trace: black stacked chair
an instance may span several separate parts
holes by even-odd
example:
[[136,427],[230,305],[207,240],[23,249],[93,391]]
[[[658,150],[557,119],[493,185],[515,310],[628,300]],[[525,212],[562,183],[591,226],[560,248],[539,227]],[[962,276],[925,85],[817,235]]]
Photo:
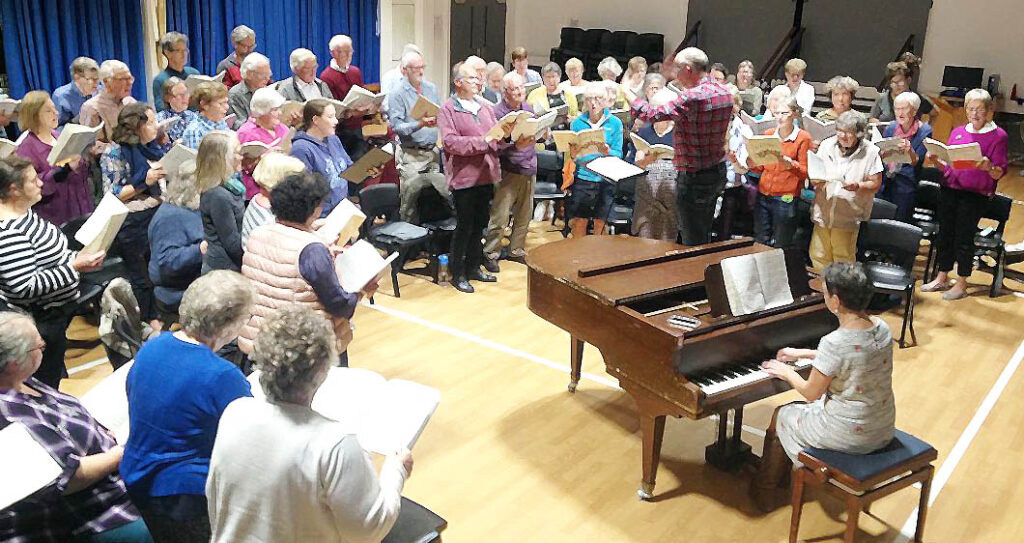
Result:
[[431,237],[430,232],[425,228],[400,220],[399,215],[400,205],[399,188],[396,184],[385,183],[366,187],[360,193],[360,202],[363,212],[367,217],[361,227],[361,238],[370,242],[373,246],[388,252],[398,252],[398,257],[391,263],[391,277],[396,298],[401,296],[397,276],[416,249],[427,243]]
[[641,56],[645,58],[649,64],[662,61],[664,54],[664,35],[657,33],[644,33],[632,36],[627,40],[625,54],[628,59],[634,56]]
[[625,65],[629,58],[626,55],[626,45],[629,38],[638,35],[632,31],[615,31],[601,35],[600,42],[597,48],[589,53],[585,63],[589,66],[594,66],[595,70],[600,61],[606,57],[612,57],[616,59],[625,70]]
[[[1001,289],[1005,272],[1005,241],[1004,236],[1005,226],[1009,218],[1012,205],[1012,198],[1002,194],[995,194],[988,202],[982,218],[996,221],[997,225],[994,229],[990,227],[980,230],[975,237],[975,255],[979,260],[979,269],[991,273],[993,278],[989,293],[989,297],[996,297]],[[983,257],[992,258],[993,264],[986,263]]]
[[941,186],[936,182],[923,180],[919,182],[916,194],[915,208],[909,222],[922,230],[922,238],[929,241],[929,245],[924,272],[922,279],[925,283],[931,280],[934,273],[935,245],[939,229],[937,215],[937,208]]
[[578,50],[582,38],[584,34],[584,30],[576,27],[563,27],[560,32],[560,39],[559,46],[551,49],[549,59],[561,66],[572,56],[566,52]]
[[612,206],[608,220],[608,226],[612,234],[631,234],[632,217],[635,205],[635,190],[638,177],[633,177],[618,182],[615,187],[615,193]]
[[903,222],[887,219],[873,219],[862,223],[857,240],[858,250],[858,260],[864,264],[866,273],[876,293],[881,295],[873,298],[870,310],[876,312],[886,311],[904,303],[903,322],[900,336],[898,342],[901,348],[906,347],[905,338],[908,326],[914,345],[917,341],[913,325],[915,281],[913,273],[913,265],[919,249],[922,232],[920,228]]
[[873,201],[870,219],[896,219],[897,206],[894,204],[876,197]]
[[428,230],[431,236],[427,249],[430,260],[431,273],[434,281],[438,282],[438,256],[450,252],[452,240],[457,223],[454,206],[452,202],[441,195],[433,185],[428,185],[421,189],[417,199],[417,208],[419,219],[419,225]]
[[547,150],[538,150],[537,155],[537,173],[533,199],[534,209],[540,201],[553,201],[557,211],[552,215],[552,226],[560,208],[564,215],[565,204],[565,195],[561,188],[562,179],[563,157],[557,151]]

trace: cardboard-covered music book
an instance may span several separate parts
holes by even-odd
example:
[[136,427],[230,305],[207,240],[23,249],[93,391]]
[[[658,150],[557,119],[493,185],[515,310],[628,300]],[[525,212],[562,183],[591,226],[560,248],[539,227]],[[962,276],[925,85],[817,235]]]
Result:
[[570,145],[576,145],[580,153],[585,153],[586,148],[598,145],[605,143],[605,133],[603,128],[592,128],[576,132],[569,130],[561,130],[551,131],[556,144],[556,149],[560,152],[570,152]]
[[646,157],[653,156],[655,160],[666,159],[674,159],[674,147],[664,144],[651,144],[644,139],[638,134],[630,132],[629,136],[638,152],[643,152]]
[[732,258],[740,259],[727,264],[725,259],[706,268],[704,284],[712,316],[741,316],[783,306],[812,293],[804,261],[806,253],[799,250],[772,249]]
[[129,211],[125,205],[115,194],[107,192],[93,212],[75,235],[75,239],[84,245],[81,253],[88,254],[109,250]]
[[872,142],[878,147],[881,160],[886,164],[912,164],[912,158],[909,151],[900,150],[900,145],[902,138],[895,137],[891,138],[885,138]]
[[17,148],[17,143],[6,138],[0,138],[0,159],[6,158],[15,152]]
[[195,160],[198,152],[179,143],[174,145],[159,161],[163,168],[167,176],[172,176],[178,174],[182,164],[190,160]]
[[504,127],[510,126],[514,129],[515,125],[521,120],[531,119],[533,116],[530,112],[523,110],[515,110],[508,113],[496,121],[496,122],[488,131],[484,137],[494,140],[499,140],[504,138]]
[[517,119],[511,134],[511,140],[514,142],[523,137],[527,137],[538,138],[544,131],[552,126],[557,118],[557,111],[551,110],[537,117],[529,115]]
[[[386,455],[395,453],[404,448],[412,449],[440,402],[440,390],[403,379],[388,379],[373,371],[361,368],[331,367],[326,379],[314,395],[311,407],[323,416],[341,423],[347,432],[355,434],[364,450]],[[248,377],[254,398],[266,399],[259,381],[260,372],[256,370]]]
[[353,183],[359,184],[366,180],[370,175],[370,170],[378,169],[394,160],[394,144],[390,142],[382,147],[372,147],[361,157],[353,164],[341,173],[341,177]]
[[614,156],[603,156],[587,162],[582,166],[592,172],[597,174],[613,183],[617,183],[627,179],[639,177],[645,175],[647,171],[633,164]]
[[742,122],[751,128],[751,130],[755,135],[759,135],[778,126],[778,121],[773,118],[764,118],[758,120],[741,110],[740,115]]
[[835,121],[821,121],[810,115],[805,113],[802,120],[802,126],[809,134],[812,140],[820,142],[832,136],[836,135],[837,130]]
[[976,163],[982,160],[983,156],[980,149],[980,144],[976,142],[961,144],[948,145],[932,138],[927,138],[923,141],[928,152],[941,159],[948,164],[954,169],[976,169]]
[[301,114],[306,103],[292,100],[286,100],[280,108],[280,119],[287,119],[297,112]]
[[30,432],[26,426],[19,422],[13,422],[0,430],[0,447],[6,459],[0,463],[0,479],[3,483],[0,487],[0,510],[5,509],[51,484],[61,476],[63,469],[44,447]]
[[11,99],[13,98],[5,97],[0,100],[0,112],[8,117],[13,116],[16,112],[20,110],[21,100]]
[[341,107],[352,109],[370,109],[380,107],[385,97],[386,93],[374,93],[358,85],[353,85],[347,94],[341,102]]
[[112,433],[118,443],[124,445],[128,439],[129,429],[128,404],[126,386],[127,376],[134,362],[130,361],[104,378],[81,397],[81,403],[95,419]]
[[47,157],[48,163],[55,166],[60,166],[82,155],[88,148],[94,144],[104,129],[104,123],[100,122],[95,128],[82,125],[69,123],[64,126]]
[[369,283],[382,277],[385,271],[392,261],[399,256],[397,252],[393,253],[386,258],[382,257],[375,247],[365,240],[359,240],[344,250],[335,260],[335,267],[343,288],[346,292],[355,293],[362,291]]
[[267,143],[259,141],[250,141],[240,145],[239,150],[240,154],[247,158],[254,158],[259,157],[270,151],[279,150],[285,153],[290,152],[292,140],[297,130],[293,126],[286,135]]
[[440,111],[440,106],[421,95],[419,95],[416,102],[411,110],[409,114],[411,118],[419,120],[425,117],[436,117]]
[[342,247],[358,235],[359,228],[366,218],[365,214],[348,199],[344,199],[326,217],[322,226],[317,230],[317,234],[334,244]]
[[782,161],[783,151],[781,144],[782,142],[778,135],[773,134],[771,135],[756,135],[744,138],[745,142],[745,155],[749,157],[754,166],[762,166],[777,163]]
[[196,89],[200,84],[209,82],[222,83],[226,72],[223,71],[214,76],[209,76],[202,74],[193,74],[188,76],[184,81],[189,91],[190,95],[194,93]]

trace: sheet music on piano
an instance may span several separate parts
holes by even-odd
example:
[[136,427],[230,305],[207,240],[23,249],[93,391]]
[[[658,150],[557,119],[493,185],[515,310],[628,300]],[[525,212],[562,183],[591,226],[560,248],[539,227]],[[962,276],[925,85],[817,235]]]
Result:
[[741,316],[794,303],[794,299],[790,287],[786,268],[785,255],[782,249],[773,250],[728,258],[721,260],[722,273],[731,313],[735,316]]

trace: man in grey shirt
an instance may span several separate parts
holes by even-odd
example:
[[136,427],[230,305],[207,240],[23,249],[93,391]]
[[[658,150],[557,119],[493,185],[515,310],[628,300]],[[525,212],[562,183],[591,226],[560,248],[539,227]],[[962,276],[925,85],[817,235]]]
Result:
[[420,96],[439,106],[440,100],[436,86],[423,79],[425,64],[422,55],[414,51],[407,51],[401,59],[401,68],[404,78],[390,94],[388,112],[392,126],[400,141],[400,149],[396,157],[396,162],[403,185],[421,173],[439,173],[437,145],[438,135],[436,115],[413,119],[411,113]]
[[229,113],[237,116],[231,129],[236,130],[249,118],[250,102],[255,91],[268,85],[272,76],[269,60],[263,55],[259,53],[249,53],[242,62],[240,70],[242,81],[229,90],[228,97]]

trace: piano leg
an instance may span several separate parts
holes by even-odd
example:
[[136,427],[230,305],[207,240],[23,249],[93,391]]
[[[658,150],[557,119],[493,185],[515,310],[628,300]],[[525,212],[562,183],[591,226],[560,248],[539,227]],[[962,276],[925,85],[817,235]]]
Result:
[[581,371],[584,346],[584,342],[571,336],[571,359],[570,357],[571,369],[570,382],[568,386],[569,393],[574,393],[576,389],[581,376]]
[[739,407],[731,411],[733,415],[732,435],[728,435],[728,426],[729,412],[719,414],[719,423],[717,439],[714,443],[705,448],[705,459],[708,464],[725,471],[731,471],[755,459],[750,446],[741,440],[743,408]]
[[642,479],[640,489],[637,490],[638,497],[643,500],[648,500],[652,498],[655,485],[655,480],[660,457],[666,419],[666,415],[652,416],[640,411],[640,424],[642,436]]

